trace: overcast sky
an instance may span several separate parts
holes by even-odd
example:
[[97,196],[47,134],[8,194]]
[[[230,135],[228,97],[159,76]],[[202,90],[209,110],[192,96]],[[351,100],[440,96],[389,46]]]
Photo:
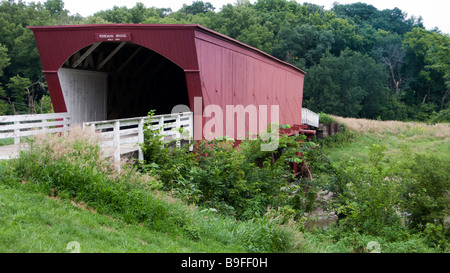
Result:
[[[422,16],[424,25],[428,29],[432,29],[437,26],[444,33],[450,34],[450,18],[448,14],[450,10],[450,0],[430,0],[426,1],[420,0],[334,0],[311,0],[307,1],[301,0],[296,0],[300,3],[307,2],[324,6],[327,10],[331,8],[333,2],[338,2],[342,4],[361,2],[373,5],[379,10],[386,9],[392,9],[397,7],[410,16],[412,15],[416,17]],[[130,8],[134,6],[138,2],[142,2],[147,7],[170,8],[174,11],[179,10],[184,3],[190,5],[194,0],[142,0],[138,1],[130,0],[64,0],[65,5],[65,9],[69,10],[72,15],[78,13],[83,16],[88,16],[93,14],[98,11],[103,10],[110,9],[114,6],[126,6]],[[237,0],[203,0],[203,2],[211,2],[218,12],[224,4],[230,3],[234,4]],[[250,0],[253,4],[256,0]]]

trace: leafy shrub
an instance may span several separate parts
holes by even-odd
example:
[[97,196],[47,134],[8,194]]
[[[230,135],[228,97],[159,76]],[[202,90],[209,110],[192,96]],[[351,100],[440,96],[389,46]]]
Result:
[[318,144],[324,147],[325,148],[334,148],[339,147],[348,143],[354,142],[355,139],[357,135],[358,134],[354,132],[347,129],[343,126],[339,126],[339,132],[330,136],[328,136],[325,138],[318,140],[317,139]]
[[422,121],[426,121],[429,120],[429,119],[438,108],[438,106],[434,103],[423,103],[419,105],[418,105],[415,110],[413,115],[412,115],[414,120]]
[[450,232],[448,227],[446,227],[445,219],[450,211],[450,199],[449,195],[450,183],[450,163],[444,159],[439,158],[431,154],[416,154],[406,167],[408,171],[404,173],[406,187],[405,202],[405,209],[409,214],[408,223],[411,228],[421,231],[426,231],[427,236],[432,239],[433,242],[446,245],[450,242]]
[[364,167],[356,162],[351,161],[347,162],[337,170],[337,184],[335,189],[335,193],[338,199],[336,209],[340,216],[340,223],[349,230],[355,230],[364,234],[377,235],[383,235],[386,227],[397,227],[401,226],[400,218],[397,213],[400,205],[402,190],[401,181],[392,168],[387,164],[383,164],[385,147],[376,145],[373,145],[370,152],[371,166]]
[[329,115],[325,113],[319,113],[319,120],[320,124],[326,125],[334,123],[336,123],[336,120]]
[[438,112],[433,112],[430,117],[428,121],[428,123],[434,124],[439,123],[450,122],[450,108],[446,109],[445,109]]
[[158,133],[147,127],[143,147],[145,159],[143,170],[150,171],[159,176],[166,190],[174,191],[176,195],[186,201],[219,210],[222,214],[232,215],[241,220],[262,216],[269,206],[276,207],[286,205],[296,199],[287,197],[292,196],[292,192],[283,191],[289,180],[292,180],[292,163],[302,163],[299,152],[306,154],[315,144],[305,142],[305,136],[292,137],[280,136],[278,143],[278,149],[274,151],[263,151],[260,146],[265,143],[259,136],[254,140],[243,140],[237,149],[234,141],[229,139],[217,139],[210,141],[204,140],[197,142],[194,153],[190,153],[187,148],[175,149],[164,143]]

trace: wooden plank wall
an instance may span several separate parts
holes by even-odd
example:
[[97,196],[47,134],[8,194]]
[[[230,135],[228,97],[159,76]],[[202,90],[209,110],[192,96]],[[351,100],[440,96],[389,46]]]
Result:
[[107,97],[107,83],[108,73],[104,72],[89,71],[64,68],[60,68],[58,72],[58,76],[60,80],[61,86],[66,104],[67,109],[72,118],[71,121],[74,124],[79,124],[90,121],[107,120],[107,109],[106,105]]

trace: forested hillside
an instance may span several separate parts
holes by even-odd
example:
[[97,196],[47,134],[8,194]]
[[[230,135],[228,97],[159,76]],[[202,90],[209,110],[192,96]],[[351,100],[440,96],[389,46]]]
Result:
[[248,1],[242,0],[233,5],[229,4],[222,7],[215,7],[208,2],[197,1],[176,11],[146,6],[140,2],[132,8],[120,7],[101,11],[87,18],[73,14],[64,8],[63,0],[48,0],[44,2],[28,2],[3,0],[0,5],[0,115],[52,111],[38,53],[32,32],[25,27],[31,25],[93,24],[102,23],[130,23],[199,24],[250,45],[297,66],[307,72],[304,91],[304,106],[316,112],[324,112],[341,116],[388,120],[449,121],[450,83],[450,36],[437,30],[425,30],[420,18],[408,17],[406,13],[397,8],[390,10],[379,10],[372,6],[362,3],[341,5],[336,3],[330,11],[316,5],[283,0],[259,0],[253,4]]

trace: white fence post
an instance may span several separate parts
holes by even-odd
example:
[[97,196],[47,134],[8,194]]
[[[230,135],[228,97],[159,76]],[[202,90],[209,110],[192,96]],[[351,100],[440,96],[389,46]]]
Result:
[[[194,118],[194,114],[191,112],[190,111],[189,118],[189,141],[193,141],[191,142],[192,144],[194,140],[193,135],[194,137],[194,126],[193,122]],[[193,151],[193,145],[190,145],[189,150],[192,151]]]
[[[120,162],[120,120],[119,122],[118,120],[114,122],[114,127],[113,131],[114,135],[113,139],[114,155],[114,162],[116,163]],[[120,168],[119,166],[118,168]]]
[[20,124],[20,121],[14,121],[14,126],[17,127],[14,130],[15,137],[14,138],[14,144],[18,145],[19,143],[20,145],[20,129],[17,129],[17,128]]
[[192,141],[193,139],[193,133],[194,129],[193,118],[194,116],[192,112],[189,115],[189,135],[191,139]]
[[141,161],[145,158],[143,158],[143,154],[142,149],[140,144],[143,144],[144,142],[144,135],[143,131],[144,127],[144,118],[142,118],[139,120],[138,127],[138,157],[139,161]]
[[176,117],[176,147],[179,148],[181,147],[181,143],[180,136],[181,138],[180,129],[181,122],[180,118],[182,114],[178,114]]
[[164,123],[164,116],[161,116],[159,119],[159,129],[161,132],[162,127],[163,129]]

